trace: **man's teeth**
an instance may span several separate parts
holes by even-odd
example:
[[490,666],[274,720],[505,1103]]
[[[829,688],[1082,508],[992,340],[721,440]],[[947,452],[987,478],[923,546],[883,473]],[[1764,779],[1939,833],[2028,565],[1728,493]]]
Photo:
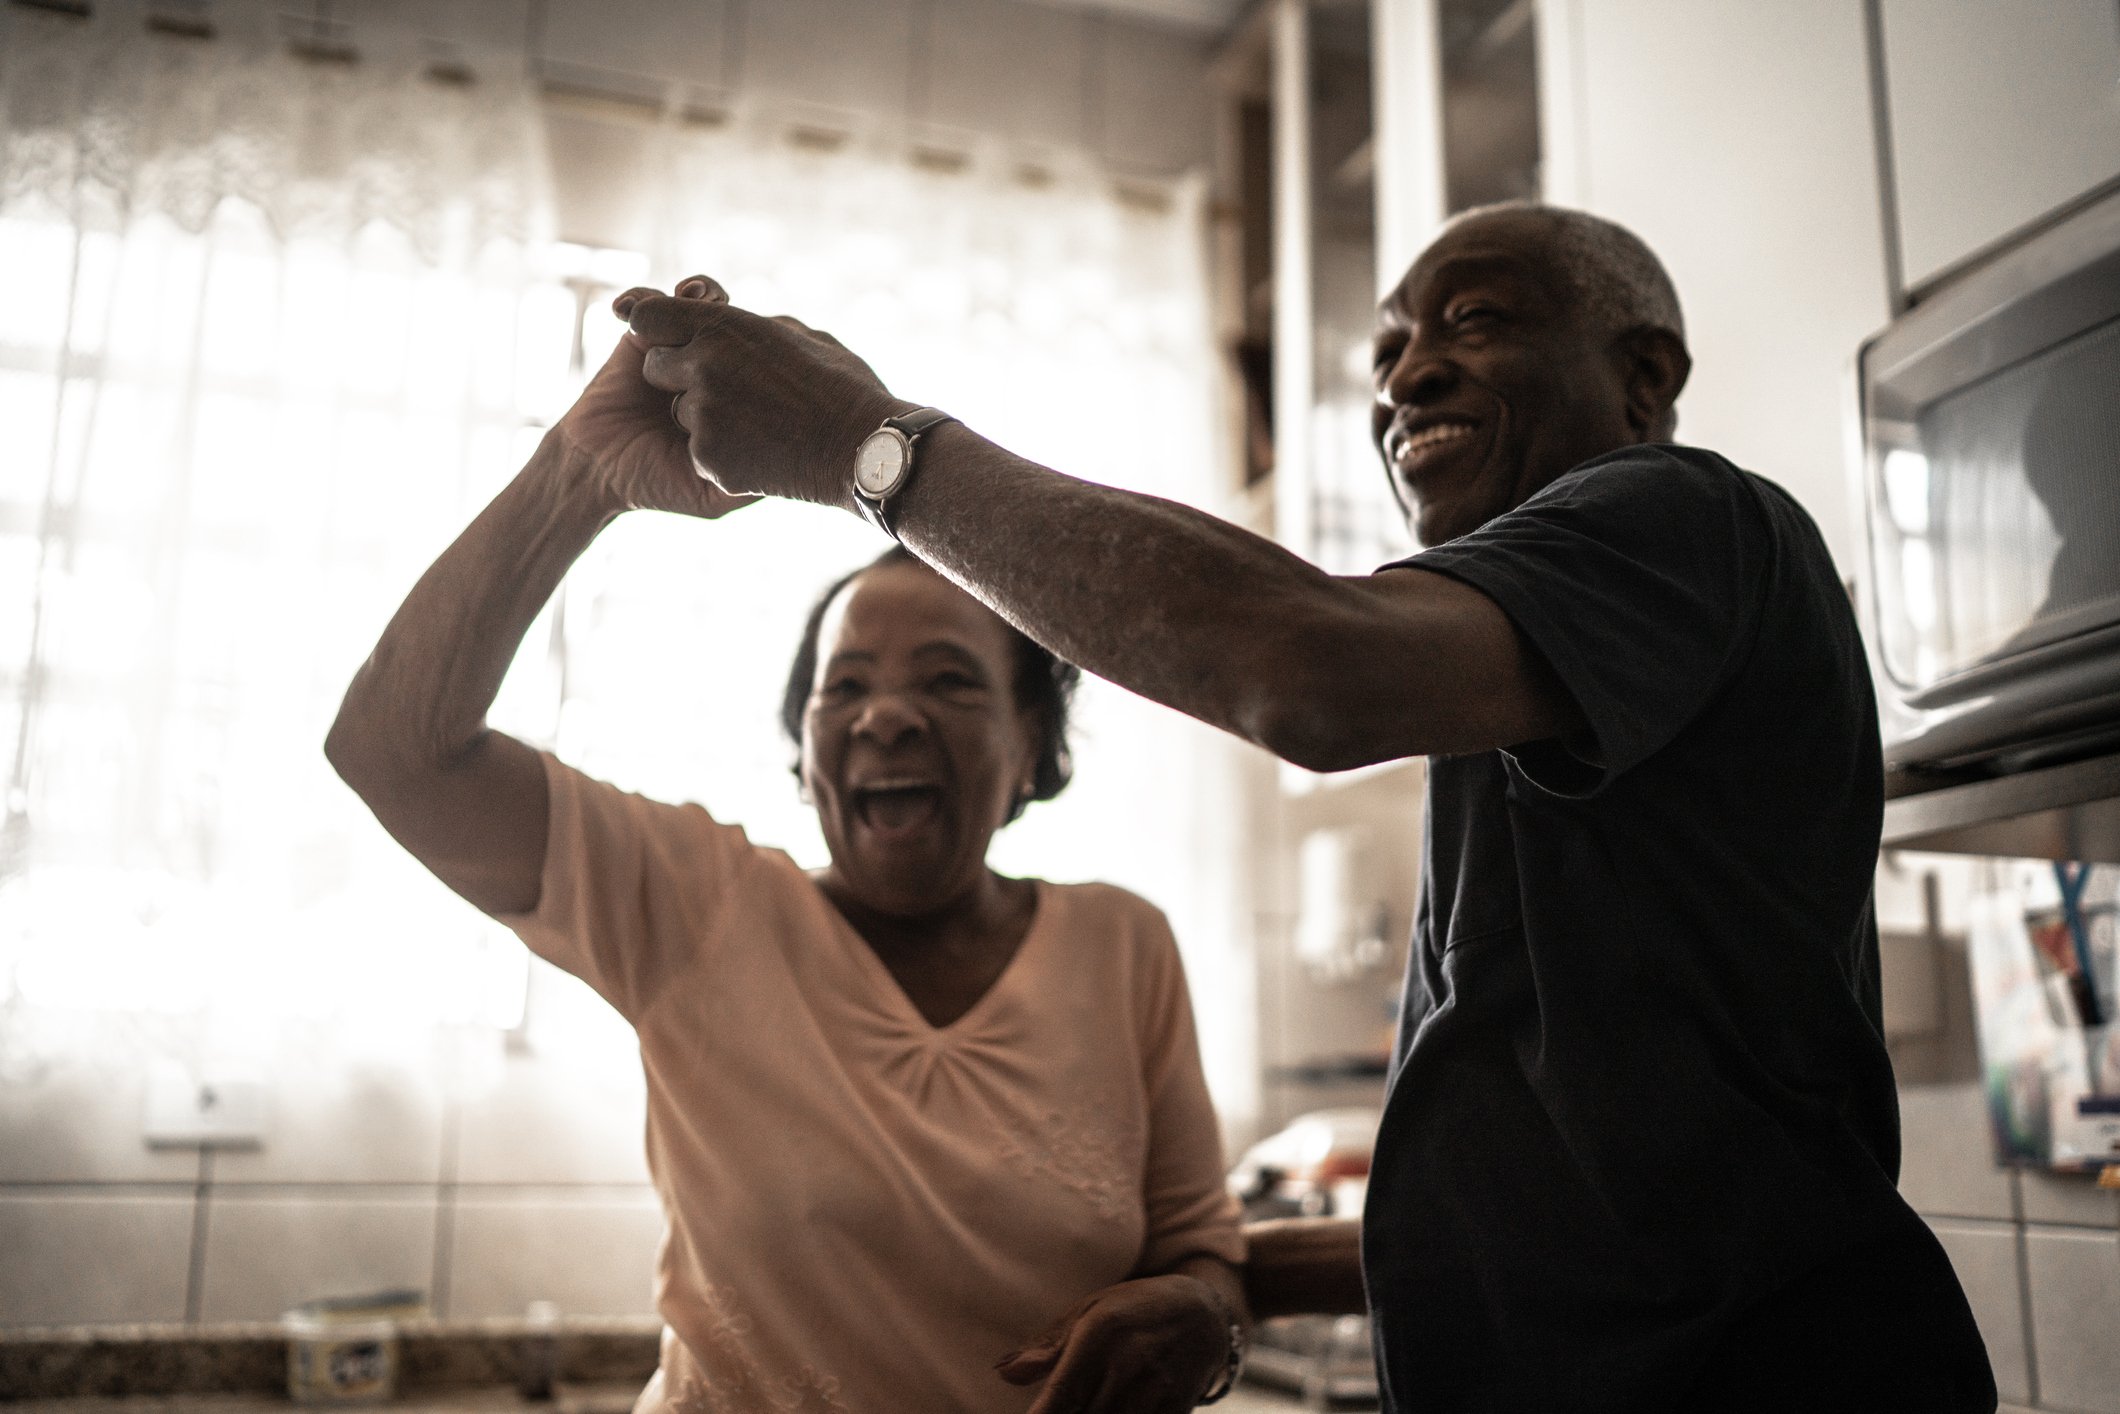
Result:
[[1402,457],[1411,457],[1439,444],[1457,439],[1470,434],[1474,429],[1471,424],[1462,422],[1447,422],[1430,425],[1411,434],[1402,441],[1400,452]]

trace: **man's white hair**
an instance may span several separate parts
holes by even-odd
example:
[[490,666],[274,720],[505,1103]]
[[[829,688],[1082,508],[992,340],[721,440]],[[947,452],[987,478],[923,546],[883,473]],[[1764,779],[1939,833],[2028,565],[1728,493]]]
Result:
[[1527,201],[1513,201],[1468,209],[1452,219],[1448,226],[1503,212],[1526,212],[1541,218],[1550,233],[1551,249],[1581,313],[1596,327],[1616,333],[1644,327],[1666,330],[1684,343],[1683,319],[1677,293],[1660,260],[1640,238],[1618,224],[1583,211]]

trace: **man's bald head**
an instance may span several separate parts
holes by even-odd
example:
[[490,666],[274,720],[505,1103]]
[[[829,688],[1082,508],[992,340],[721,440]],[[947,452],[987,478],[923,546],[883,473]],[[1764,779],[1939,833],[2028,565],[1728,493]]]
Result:
[[1584,211],[1525,201],[1512,201],[1468,209],[1448,221],[1437,238],[1461,228],[1499,222],[1541,231],[1544,249],[1563,278],[1581,313],[1593,326],[1616,334],[1638,328],[1662,329],[1684,341],[1684,324],[1678,294],[1664,266],[1648,245],[1626,227]]

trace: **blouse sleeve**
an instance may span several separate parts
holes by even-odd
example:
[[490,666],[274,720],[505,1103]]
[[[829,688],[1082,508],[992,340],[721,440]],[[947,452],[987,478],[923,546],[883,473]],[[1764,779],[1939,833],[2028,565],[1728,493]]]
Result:
[[678,971],[702,961],[723,902],[755,863],[756,851],[740,828],[715,822],[702,807],[657,802],[590,777],[545,753],[543,759],[549,798],[547,839],[538,904],[531,911],[500,917],[534,953],[586,982],[630,1022],[637,1022],[665,982]]
[[1218,1120],[1206,1086],[1183,964],[1165,917],[1147,905],[1149,949],[1137,1013],[1151,1130],[1144,1182],[1146,1225],[1140,1272],[1164,1272],[1190,1256],[1209,1255],[1240,1264],[1246,1256],[1238,1203],[1227,1187]]

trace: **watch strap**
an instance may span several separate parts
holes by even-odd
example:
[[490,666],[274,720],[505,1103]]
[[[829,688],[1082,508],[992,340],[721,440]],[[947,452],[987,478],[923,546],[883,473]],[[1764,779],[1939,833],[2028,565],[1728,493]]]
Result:
[[890,524],[886,515],[883,503],[873,500],[857,488],[854,499],[857,510],[871,525],[888,535],[895,541],[899,540],[896,532]]
[[937,408],[923,407],[908,413],[886,419],[883,425],[894,428],[906,436],[909,441],[915,441],[920,435],[933,427],[942,423],[955,420],[953,416]]

